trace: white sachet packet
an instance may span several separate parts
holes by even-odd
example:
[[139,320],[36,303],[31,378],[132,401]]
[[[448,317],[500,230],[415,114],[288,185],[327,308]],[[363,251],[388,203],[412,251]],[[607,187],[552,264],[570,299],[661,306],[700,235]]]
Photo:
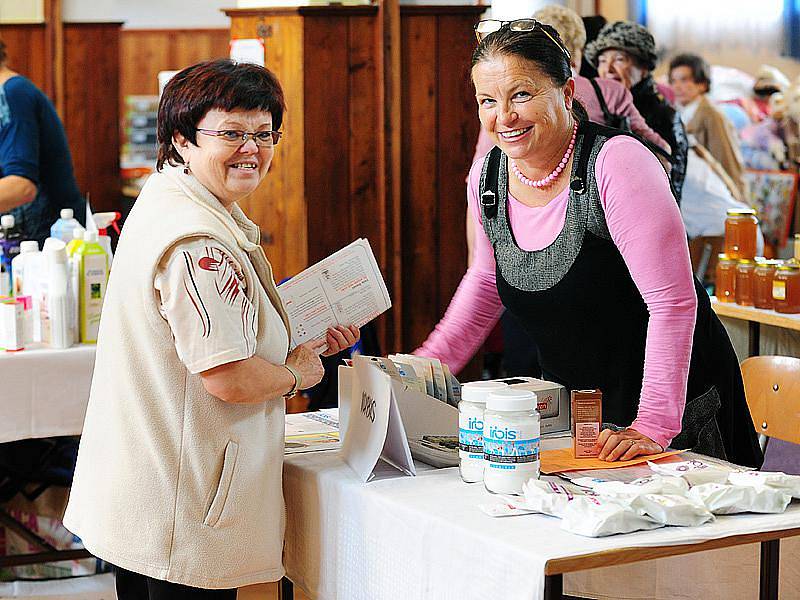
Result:
[[665,494],[644,494],[635,497],[631,502],[631,507],[637,511],[646,515],[659,523],[668,526],[683,526],[694,527],[715,519],[713,515],[703,504],[692,500],[683,495]]
[[577,496],[565,506],[561,514],[563,529],[572,533],[589,537],[598,537],[658,528],[664,526],[644,515],[639,514],[636,510],[615,498],[599,496],[586,496]]
[[648,461],[648,464],[652,471],[663,476],[678,477],[684,478],[690,486],[701,485],[707,483],[725,483],[728,479],[729,471],[711,465],[699,460],[686,461],[670,463],[656,463]]
[[560,516],[563,511],[569,503],[582,496],[579,490],[552,481],[531,479],[523,485],[524,507],[552,516]]
[[800,499],[800,476],[792,475],[788,475],[782,472],[739,471],[729,473],[728,480],[731,484],[737,485],[756,486],[754,487],[765,486],[782,490],[790,494],[793,498]]
[[685,495],[689,488],[688,484],[683,478],[677,477],[662,476],[658,474],[640,478],[629,482],[613,481],[587,477],[583,478],[578,478],[572,481],[576,485],[589,488],[599,494],[615,496],[628,495],[636,496],[649,493]]
[[523,485],[523,497],[506,495],[499,496],[499,501],[480,505],[479,508],[486,514],[493,517],[515,516],[519,515],[537,513],[558,517],[567,503],[582,495],[581,491],[555,482],[544,480],[531,479]]
[[709,483],[692,487],[688,494],[688,497],[705,505],[707,509],[716,515],[734,514],[746,512],[761,513],[783,513],[791,500],[791,495],[786,491],[765,486],[752,486]]

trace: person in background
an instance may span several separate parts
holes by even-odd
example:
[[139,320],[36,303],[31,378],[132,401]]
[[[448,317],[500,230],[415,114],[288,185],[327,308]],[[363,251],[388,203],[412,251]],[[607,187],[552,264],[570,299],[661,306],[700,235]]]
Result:
[[52,103],[32,82],[9,68],[5,44],[0,40],[0,214],[9,213],[15,216],[15,223],[25,239],[38,241],[41,246],[49,235],[51,226],[59,217],[60,209],[71,208],[80,223],[85,226],[85,202],[79,191],[73,171],[71,156],[64,128]]
[[685,176],[689,145],[684,127],[678,114],[660,92],[651,74],[656,67],[657,57],[654,37],[646,28],[636,23],[618,21],[607,25],[601,30],[596,40],[586,47],[587,60],[595,64],[601,78],[618,81],[630,90],[635,105],[648,124],[668,142],[671,148],[671,159],[672,169],[670,175],[677,199],[680,200]]
[[529,19],[513,21],[481,21],[476,29],[480,41],[471,60],[479,119],[497,147],[471,167],[468,183],[468,202],[475,226],[474,258],[443,318],[415,354],[439,358],[457,372],[478,348],[505,309],[515,314],[537,345],[544,375],[570,389],[600,388],[603,393],[603,421],[624,427],[603,429],[596,446],[601,459],[610,461],[657,453],[666,447],[687,448],[755,467],[763,460],[745,399],[739,364],[726,331],[713,311],[707,294],[692,277],[685,231],[665,170],[655,155],[635,137],[589,121],[575,96],[569,53],[554,28]]
[[736,199],[741,202],[747,202],[748,197],[742,157],[737,137],[732,125],[716,107],[706,97],[711,85],[709,66],[703,58],[695,54],[679,54],[671,60],[669,67],[669,80],[675,92],[679,112],[688,134],[693,136],[721,164],[736,186]]
[[193,65],[177,73],[166,86],[160,101],[157,124],[158,150],[157,172],[148,179],[127,220],[118,244],[103,309],[92,385],[69,502],[63,523],[92,553],[115,566],[118,600],[236,599],[236,587],[281,579],[285,514],[281,483],[284,446],[285,398],[318,383],[324,374],[319,354],[333,355],[359,340],[357,327],[330,328],[325,339],[304,343],[289,351],[290,327],[255,225],[237,203],[255,190],[267,174],[278,144],[285,104],[278,79],[264,67],[222,59]]

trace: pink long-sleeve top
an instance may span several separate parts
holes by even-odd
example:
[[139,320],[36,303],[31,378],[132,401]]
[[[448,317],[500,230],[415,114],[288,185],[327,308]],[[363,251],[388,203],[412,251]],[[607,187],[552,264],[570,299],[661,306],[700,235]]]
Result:
[[[612,79],[596,78],[609,112],[629,117],[631,130],[645,139],[670,152],[669,144],[647,125],[644,119],[634,105],[632,95],[626,87],[617,81]],[[575,75],[575,96],[585,109],[590,120],[601,124],[605,122],[601,106],[594,89],[589,79],[579,75]],[[494,144],[487,133],[481,128],[476,146],[475,159],[486,155]]]
[[[685,231],[677,204],[671,194],[666,174],[656,157],[635,139],[625,136],[617,136],[607,141],[597,156],[595,174],[609,231],[647,307],[650,316],[646,339],[644,373],[637,417],[631,426],[666,448],[681,429],[697,304]],[[456,372],[473,356],[501,315],[504,309],[498,294],[493,250],[482,225],[482,217],[477,198],[483,159],[473,163],[468,180],[468,203],[476,228],[473,262],[461,282],[443,318],[416,354],[438,358]],[[541,250],[552,243],[564,226],[569,194],[568,186],[544,207],[528,207],[509,195],[507,205],[510,225],[518,245],[525,251]]]

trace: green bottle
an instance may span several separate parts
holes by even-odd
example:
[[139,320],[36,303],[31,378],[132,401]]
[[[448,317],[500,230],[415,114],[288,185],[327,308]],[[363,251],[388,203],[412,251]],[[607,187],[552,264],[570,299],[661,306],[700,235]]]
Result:
[[79,268],[80,335],[81,343],[96,343],[98,334],[102,306],[106,293],[109,270],[107,253],[98,242],[98,233],[86,231],[84,235],[84,243],[75,250]]

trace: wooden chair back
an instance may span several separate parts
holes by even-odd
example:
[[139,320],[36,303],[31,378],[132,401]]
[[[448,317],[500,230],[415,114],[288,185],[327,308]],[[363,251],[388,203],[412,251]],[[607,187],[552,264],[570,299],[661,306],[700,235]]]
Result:
[[776,438],[796,444],[800,443],[800,358],[777,356],[757,356],[746,359],[741,365],[747,402],[757,432],[766,436]]

